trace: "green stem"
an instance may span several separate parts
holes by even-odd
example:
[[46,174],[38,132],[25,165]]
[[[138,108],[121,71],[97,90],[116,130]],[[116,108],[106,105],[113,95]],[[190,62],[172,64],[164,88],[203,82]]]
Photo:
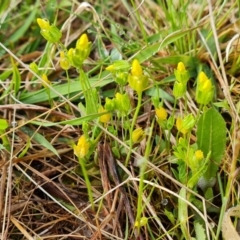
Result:
[[[146,146],[145,154],[144,155],[143,162],[140,167],[140,178],[138,195],[137,212],[136,220],[139,224],[140,223],[141,215],[143,211],[143,206],[142,202],[144,185],[144,178],[147,166],[147,160],[151,152],[151,144],[152,134],[155,122],[153,119],[151,126],[149,134],[148,139]],[[137,225],[140,227],[140,224]],[[139,228],[138,230],[140,230]]]
[[86,161],[82,158],[79,158],[79,163],[81,167],[85,182],[86,182],[87,189],[89,200],[92,206],[92,210],[94,210],[94,205],[92,192],[91,188],[91,184],[88,176],[87,171],[85,167],[85,162],[83,161]]
[[130,131],[130,144],[128,154],[125,161],[125,166],[127,166],[130,159],[132,149],[133,145],[132,136],[133,131],[138,115],[141,105],[142,99],[142,92],[138,92],[138,101],[136,109],[133,117],[131,126]]
[[70,97],[70,80],[69,75],[67,69],[66,71],[66,75],[68,83],[68,100]]

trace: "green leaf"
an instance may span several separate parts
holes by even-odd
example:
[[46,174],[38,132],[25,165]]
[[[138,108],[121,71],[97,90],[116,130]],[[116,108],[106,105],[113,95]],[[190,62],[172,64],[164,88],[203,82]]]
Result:
[[18,158],[24,157],[31,145],[30,136],[27,140],[26,145],[19,155],[18,154]]
[[209,179],[215,176],[220,164],[225,150],[226,144],[226,124],[223,118],[218,111],[214,108],[210,108],[201,116],[197,125],[197,142],[199,149],[203,151],[205,157],[211,151],[209,166],[208,164],[208,169],[204,175],[204,179]]
[[200,222],[194,221],[194,227],[196,235],[196,240],[205,240],[207,239],[206,236],[205,230],[202,225],[203,224],[198,223]]
[[11,58],[12,65],[13,69],[12,83],[14,84],[14,92],[15,96],[16,96],[19,90],[21,83],[21,76],[19,72],[18,68],[13,59]]
[[187,202],[181,199],[182,198],[186,200],[187,200],[187,192],[185,188],[181,188],[179,195],[181,198],[178,199],[178,219],[180,224],[181,230],[185,239],[191,239],[188,229],[187,223],[189,218],[188,215],[188,206]]
[[82,124],[85,122],[91,121],[96,119],[102,115],[106,114],[106,112],[102,112],[104,113],[98,113],[87,115],[83,117],[72,119],[60,122],[45,122],[31,121],[31,123],[36,125],[48,127],[51,126],[55,126],[60,124],[63,125],[68,125],[66,124],[73,126],[78,126]]
[[[78,93],[82,91],[82,88],[79,82],[79,80],[70,83],[70,88],[68,92],[68,83],[64,84],[55,85],[50,88],[49,89],[51,98],[55,98],[60,96],[61,95],[68,95],[68,93],[72,94],[73,93],[80,94]],[[49,99],[49,95],[47,94],[45,89],[41,89],[41,90],[34,92],[23,93],[20,97],[20,101],[30,104],[42,102],[50,100]],[[106,85],[112,81],[108,78],[100,81],[100,80],[96,78],[91,78],[93,79],[89,79],[92,87],[102,87]],[[107,73],[109,77],[111,73],[104,72]]]
[[57,150],[52,146],[52,145],[45,137],[29,128],[25,126],[21,127],[21,130],[26,134],[31,137],[37,142],[52,152],[59,157]]
[[12,1],[6,0],[1,0],[0,9],[0,16],[1,18],[1,14],[5,12],[7,9],[8,7],[9,9],[9,6],[11,2]]
[[9,127],[8,123],[6,119],[0,119],[0,130],[4,130]]

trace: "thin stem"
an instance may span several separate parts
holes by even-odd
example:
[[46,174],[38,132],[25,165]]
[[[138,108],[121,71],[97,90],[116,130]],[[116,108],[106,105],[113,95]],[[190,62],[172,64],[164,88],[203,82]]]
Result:
[[84,159],[80,158],[79,159],[79,163],[81,167],[85,182],[86,182],[87,190],[89,198],[89,200],[92,206],[93,211],[94,209],[94,204],[92,192],[91,188],[91,184],[88,176],[87,171],[85,167],[85,164]]
[[130,131],[130,144],[128,154],[125,161],[125,166],[127,166],[130,159],[132,149],[133,145],[132,136],[133,131],[138,115],[141,105],[142,99],[142,92],[138,92],[138,101],[136,109],[133,117],[131,126]]

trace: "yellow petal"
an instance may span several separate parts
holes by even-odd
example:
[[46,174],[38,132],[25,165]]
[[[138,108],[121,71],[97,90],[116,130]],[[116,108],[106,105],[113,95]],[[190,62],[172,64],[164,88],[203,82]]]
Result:
[[179,62],[177,68],[178,71],[182,73],[186,71],[185,66],[183,63],[184,62]]
[[138,60],[136,59],[134,59],[132,64],[132,68],[131,72],[133,76],[142,76],[142,68]]
[[49,30],[50,29],[50,25],[48,21],[40,18],[37,18],[37,22],[40,28],[44,30]]
[[168,114],[165,108],[161,107],[155,109],[156,115],[158,119],[158,120],[163,121],[167,119]]

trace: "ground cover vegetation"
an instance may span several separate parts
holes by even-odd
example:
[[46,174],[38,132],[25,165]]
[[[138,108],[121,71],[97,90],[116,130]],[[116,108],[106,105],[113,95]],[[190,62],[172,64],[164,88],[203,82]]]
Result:
[[0,197],[1,239],[191,239],[199,240],[238,239],[240,210],[239,197],[240,102],[239,27],[239,1],[185,1],[181,0],[109,1],[104,0],[83,2],[73,0],[25,1],[14,1],[2,0],[0,4],[0,163],[1,174]]

